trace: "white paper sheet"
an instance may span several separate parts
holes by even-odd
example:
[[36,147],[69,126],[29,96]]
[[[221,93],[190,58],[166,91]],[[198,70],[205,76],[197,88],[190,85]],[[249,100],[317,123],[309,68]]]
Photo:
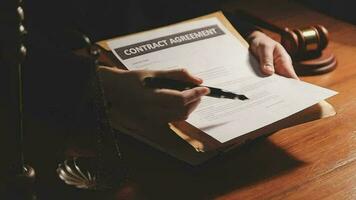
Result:
[[124,37],[110,41],[108,45],[119,60],[130,70],[148,69],[153,70],[166,70],[185,67],[192,74],[204,79],[204,85],[221,88],[246,95],[250,100],[244,101],[204,97],[201,103],[191,115],[187,121],[208,134],[222,143],[270,124],[293,114],[336,94],[336,92],[300,81],[286,78],[276,75],[265,77],[260,73],[258,63],[245,46],[223,26],[217,18],[209,18],[150,31]]

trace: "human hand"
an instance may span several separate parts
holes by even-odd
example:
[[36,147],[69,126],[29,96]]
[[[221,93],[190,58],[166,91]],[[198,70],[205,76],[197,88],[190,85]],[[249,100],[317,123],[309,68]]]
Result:
[[257,57],[260,63],[260,67],[262,72],[267,75],[271,75],[275,72],[280,75],[290,78],[299,79],[294,70],[291,58],[290,56],[281,44],[275,41],[263,33],[259,31],[255,31],[250,34],[248,38],[250,45],[250,49],[253,54]]
[[209,93],[209,89],[205,87],[198,87],[183,91],[179,91],[167,89],[156,89],[146,88],[143,84],[144,78],[149,76],[154,77],[161,77],[190,82],[197,84],[201,84],[202,80],[189,74],[186,70],[182,69],[163,71],[140,70],[132,71],[121,70],[117,68],[99,67],[99,73],[101,78],[104,91],[107,100],[111,106],[110,113],[118,113],[126,118],[139,124],[156,123],[165,123],[184,120],[188,118],[189,114],[198,106],[202,96]]

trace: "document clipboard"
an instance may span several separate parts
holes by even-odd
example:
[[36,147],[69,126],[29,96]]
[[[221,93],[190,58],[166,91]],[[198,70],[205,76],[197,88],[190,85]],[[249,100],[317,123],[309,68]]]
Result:
[[[185,122],[170,124],[166,127],[150,127],[141,132],[125,125],[125,124],[130,124],[130,122],[125,122],[124,116],[117,115],[114,119],[112,119],[113,128],[132,136],[160,150],[169,154],[174,157],[184,161],[192,165],[197,165],[219,154],[219,153],[227,151],[248,141],[252,140],[262,135],[266,135],[287,127],[298,124],[330,116],[335,115],[335,111],[333,107],[325,101],[322,102],[277,122],[247,134],[243,135],[225,143],[221,143],[193,126]],[[184,23],[192,21],[210,18],[216,18],[247,48],[250,46],[236,30],[223,14],[222,12],[216,12],[211,14],[185,21],[179,23]],[[106,55],[101,58],[114,65],[123,66],[111,53],[107,44],[108,42],[117,38],[110,39],[98,42],[97,44],[106,51]],[[155,134],[146,134],[143,132],[151,132]],[[137,35],[141,33],[133,33]],[[153,29],[156,30],[161,28]]]

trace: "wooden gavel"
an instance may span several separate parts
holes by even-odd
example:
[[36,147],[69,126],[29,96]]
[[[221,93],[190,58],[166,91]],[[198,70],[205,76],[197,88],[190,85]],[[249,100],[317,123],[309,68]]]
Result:
[[281,32],[281,43],[290,55],[293,57],[300,55],[301,56],[310,53],[317,52],[321,52],[327,47],[328,43],[328,31],[324,26],[320,25],[316,25],[301,29],[295,29],[291,30],[288,28],[284,28],[283,32]]
[[291,29],[286,27],[282,28],[269,22],[244,11],[238,10],[235,14],[240,18],[261,28],[266,29],[279,34],[281,38],[280,42],[290,55],[293,60],[295,69],[300,75],[304,75],[319,74],[328,72],[334,70],[336,66],[336,61],[335,57],[328,48],[329,39],[329,35],[328,31],[324,26],[320,25],[310,26],[305,28],[297,29]]

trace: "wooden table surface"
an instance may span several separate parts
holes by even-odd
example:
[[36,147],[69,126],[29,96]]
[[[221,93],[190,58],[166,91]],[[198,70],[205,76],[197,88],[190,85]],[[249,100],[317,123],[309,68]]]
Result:
[[[274,0],[265,1],[251,0],[242,0],[237,3],[231,3],[230,9],[237,7],[245,9],[257,15],[274,22],[280,26],[297,27],[318,24],[322,24],[327,27],[331,35],[330,45],[338,60],[338,66],[335,71],[322,75],[306,77],[302,77],[303,80],[338,91],[338,95],[327,100],[336,108],[337,116],[307,123],[281,130],[266,138],[260,138],[250,144],[232,151],[199,167],[193,168],[131,138],[124,136],[120,136],[120,142],[124,157],[129,167],[129,181],[122,186],[110,192],[93,192],[74,189],[66,186],[56,177],[55,170],[58,160],[38,160],[33,155],[32,164],[38,171],[37,185],[40,199],[48,199],[96,199],[180,199],[227,199],[328,199],[332,200],[341,199],[356,199],[356,47],[356,27],[329,17],[306,8],[292,1]],[[53,139],[47,136],[48,142],[36,150],[32,150],[34,154],[42,154],[43,148],[56,149],[51,143]],[[54,125],[28,124],[32,127],[41,127],[41,132],[50,131]]]

